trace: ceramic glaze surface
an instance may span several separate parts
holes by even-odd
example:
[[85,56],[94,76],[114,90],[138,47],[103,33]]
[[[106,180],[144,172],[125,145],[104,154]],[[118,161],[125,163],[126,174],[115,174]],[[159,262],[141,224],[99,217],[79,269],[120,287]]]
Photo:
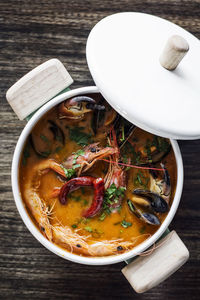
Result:
[[[199,120],[200,100],[200,90],[199,79],[200,61],[198,58],[200,51],[200,43],[198,39],[180,27],[170,22],[154,16],[140,13],[120,13],[105,18],[98,23],[92,30],[87,41],[87,59],[90,71],[96,84],[103,95],[114,108],[127,119],[146,131],[162,136],[170,138],[187,139],[195,139],[200,137],[200,124]],[[169,71],[163,68],[159,62],[159,58],[168,38],[175,34],[181,36],[186,39],[189,44],[190,50],[181,62],[175,71]]]

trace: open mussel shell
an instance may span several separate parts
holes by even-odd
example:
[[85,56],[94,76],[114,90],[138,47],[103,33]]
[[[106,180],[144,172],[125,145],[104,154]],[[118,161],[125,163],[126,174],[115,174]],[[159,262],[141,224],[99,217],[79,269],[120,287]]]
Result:
[[117,116],[114,123],[114,128],[116,133],[117,143],[120,148],[122,148],[127,141],[131,136],[132,135],[134,130],[136,127],[136,126],[123,118],[122,116],[118,115]]
[[30,143],[36,154],[42,157],[46,158],[52,153],[53,149],[53,140],[56,141],[57,141],[58,147],[59,144],[63,146],[65,143],[65,136],[62,130],[56,123],[51,120],[46,121],[49,123],[49,131],[39,135],[33,131],[30,136]]
[[169,141],[166,139],[161,137],[155,136],[154,135],[154,139],[151,145],[147,145],[141,149],[140,150],[143,163],[152,163],[154,164],[159,162],[169,153],[171,149],[171,145]]
[[132,201],[128,199],[127,202],[129,209],[135,216],[143,221],[148,224],[153,225],[160,225],[160,221],[157,216],[151,213],[145,212],[143,212],[134,205]]
[[150,191],[148,190],[139,189],[135,189],[133,192],[133,194],[138,196],[143,197],[149,202],[153,211],[160,213],[164,213],[168,211],[169,209],[168,203],[158,194]]
[[[98,103],[94,106],[95,110],[93,113],[92,121],[91,125],[94,133],[96,135],[99,128],[105,128],[111,125],[115,120],[117,116],[117,112],[109,106],[106,105],[106,106],[103,105],[104,101],[103,97]],[[89,104],[88,104],[89,106],[91,105]]]
[[169,152],[171,148],[170,144],[169,147],[165,150],[167,151],[160,151],[162,152],[156,151],[154,151],[156,152],[152,154],[152,163],[156,163],[161,161]]
[[30,138],[30,143],[32,147],[36,154],[42,157],[46,158],[50,155],[51,151],[51,147],[49,142],[48,144],[48,140],[44,140],[42,135],[38,136],[33,133],[31,133]]
[[51,120],[48,120],[48,122],[51,126],[49,128],[52,132],[54,137],[54,141],[55,140],[59,141],[63,146],[65,143],[65,136],[62,130],[56,123]]
[[147,223],[151,225],[160,225],[160,221],[157,216],[151,213],[142,213],[142,219]]

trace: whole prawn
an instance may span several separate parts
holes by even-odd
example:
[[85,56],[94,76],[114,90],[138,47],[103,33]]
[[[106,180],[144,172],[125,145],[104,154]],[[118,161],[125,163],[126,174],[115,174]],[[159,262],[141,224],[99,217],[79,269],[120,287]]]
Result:
[[115,254],[119,254],[126,251],[130,249],[134,246],[136,242],[139,237],[133,238],[131,242],[129,241],[124,241],[121,239],[109,240],[90,242],[88,240],[90,236],[79,235],[78,230],[72,231],[68,226],[56,225],[52,227],[54,236],[54,242],[57,243],[62,244],[62,246],[66,248],[72,252],[75,251],[81,254],[91,256],[106,256]]
[[[60,175],[64,178],[67,178],[63,169],[63,165],[67,166],[70,161],[71,161],[72,157],[70,157],[67,161],[62,164],[58,164],[55,160],[49,159],[43,160],[36,165],[31,171],[28,175],[25,185],[24,192],[24,198],[27,206],[31,212],[43,234],[45,236],[51,241],[53,237],[52,234],[52,230],[50,222],[48,216],[48,212],[49,214],[48,208],[43,200],[40,196],[39,189],[41,181],[41,177],[45,174],[50,170],[52,170]],[[94,163],[97,159],[97,157],[106,157],[117,150],[111,147],[103,148],[99,147],[98,144],[93,144],[88,146],[84,150],[84,157],[81,156],[80,167],[81,165],[79,172],[83,172],[93,166]]]
[[47,160],[43,160],[32,169],[28,177],[25,185],[24,194],[25,202],[39,226],[44,235],[51,241],[52,241],[52,231],[48,216],[48,209],[45,203],[41,198],[39,194],[40,180],[42,175],[46,173],[50,170],[52,170],[61,175],[65,178],[65,174],[61,166],[53,160],[49,159]]

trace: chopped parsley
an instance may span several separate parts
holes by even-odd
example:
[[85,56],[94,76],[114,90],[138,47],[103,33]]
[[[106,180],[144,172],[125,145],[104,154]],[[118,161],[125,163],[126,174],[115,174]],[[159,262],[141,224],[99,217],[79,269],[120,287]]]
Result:
[[121,222],[121,226],[125,228],[127,228],[133,225],[132,224],[131,222],[128,222],[124,220]]
[[83,202],[83,206],[87,206],[88,204],[88,200],[84,199]]
[[78,150],[77,152],[73,152],[74,156],[73,160],[73,164],[76,164],[77,159],[79,156],[83,156],[85,153],[86,152],[82,149]]
[[152,146],[155,146],[158,151],[160,152],[164,151],[162,152],[167,152],[169,150],[170,146],[170,144],[168,140],[164,138],[156,136],[155,135],[152,142]]
[[91,233],[93,232],[93,229],[89,226],[87,226],[83,228],[85,229],[85,230]]
[[148,139],[145,147],[145,151],[147,154],[148,162],[151,163],[152,163],[152,156],[151,147],[152,145],[150,141]]
[[77,228],[77,226],[78,225],[74,224],[70,226],[73,228]]
[[79,145],[83,146],[88,145],[91,141],[91,134],[90,134],[83,132],[84,127],[76,127],[74,128],[69,128],[69,134],[70,140],[74,141]]
[[118,203],[120,197],[124,197],[124,195],[126,188],[121,186],[122,187],[117,188],[114,183],[105,191],[103,206],[103,212],[101,216],[100,217],[101,219],[99,220],[104,220],[106,216],[106,214],[110,214],[112,210],[111,206]]
[[98,219],[101,221],[102,221],[106,218],[106,214],[107,213],[103,212]]
[[137,186],[139,186],[139,185],[145,188],[146,189],[147,189],[149,181],[149,178],[144,176],[144,175],[140,170],[139,173],[138,171],[134,180],[134,184]]
[[104,233],[102,231],[97,229],[93,229],[92,227],[88,226],[84,227],[84,230],[89,231],[87,232],[91,233],[94,238],[98,238]]
[[130,154],[132,159],[131,162],[134,164],[140,164],[141,160],[141,155],[139,151],[137,152],[132,144],[128,141],[129,142],[125,144],[124,146],[123,153],[125,153],[126,156],[128,153],[130,158]]
[[71,169],[67,169],[63,167],[62,167],[67,178],[68,179],[69,179],[75,175],[76,175],[76,169],[80,167],[80,164],[78,164],[74,165]]
[[124,125],[125,124],[122,124],[121,131],[121,136],[120,140],[122,143],[125,139]]
[[142,226],[139,230],[140,233],[143,234],[144,234],[146,230],[146,226]]
[[71,199],[77,202],[81,201],[81,197],[79,196],[75,196],[70,194],[69,197]]
[[88,200],[84,199],[79,195],[77,196],[72,193],[71,192],[68,196],[69,198],[70,199],[76,202],[81,202],[81,206],[87,206],[88,204]]

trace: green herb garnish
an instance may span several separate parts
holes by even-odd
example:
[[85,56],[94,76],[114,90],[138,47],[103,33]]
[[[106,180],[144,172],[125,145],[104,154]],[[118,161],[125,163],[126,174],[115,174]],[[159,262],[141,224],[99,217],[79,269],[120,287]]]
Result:
[[[103,212],[108,215],[109,214],[110,214],[112,210],[111,205],[112,207],[112,204],[118,203],[120,197],[122,197],[123,199],[125,192],[126,188],[125,187],[121,187],[117,188],[114,183],[105,191],[103,206]],[[105,219],[105,216],[101,218]]]
[[122,143],[125,139],[124,125],[125,124],[122,124],[121,131],[121,136],[120,140]]
[[141,234],[144,234],[146,230],[146,226],[144,226],[140,228],[139,231]]
[[167,152],[169,150],[170,146],[170,144],[168,140],[164,138],[156,136],[155,135],[152,142],[152,146],[155,146],[158,151],[161,152]]
[[104,233],[100,230],[96,229],[94,229],[92,233],[92,237],[97,238],[98,238]]
[[73,152],[74,156],[73,160],[73,164],[76,164],[77,159],[79,156],[83,156],[85,153],[85,151],[81,149],[76,152]]
[[85,198],[83,201],[83,206],[87,206],[88,204],[88,202]]
[[152,145],[150,141],[148,139],[145,147],[145,151],[147,154],[148,162],[151,163],[152,163],[151,147]]
[[83,228],[85,229],[85,230],[91,233],[93,232],[93,229],[89,226],[87,226]]
[[136,175],[135,180],[134,178],[134,183],[137,187],[139,185],[145,188],[145,190],[148,186],[149,178],[144,176],[144,175],[140,170]]
[[80,202],[81,201],[81,197],[79,196],[75,196],[70,194],[69,197],[71,199],[77,202]]
[[68,179],[69,179],[75,175],[76,175],[76,169],[80,167],[80,164],[78,164],[74,165],[71,169],[67,169],[63,167],[62,167],[67,178]]
[[70,226],[73,228],[77,228],[77,226],[78,225],[74,224]]
[[127,228],[133,225],[132,224],[131,222],[128,222],[124,220],[121,222],[121,226],[125,228]]
[[79,145],[83,146],[88,145],[91,141],[91,134],[90,134],[83,132],[84,127],[76,127],[74,128],[69,128],[69,135],[70,139],[74,141]]
[[106,217],[106,213],[104,211],[98,219],[101,221],[103,221]]
[[67,179],[69,179],[75,175],[76,173],[75,169],[67,169],[63,167],[63,169]]

